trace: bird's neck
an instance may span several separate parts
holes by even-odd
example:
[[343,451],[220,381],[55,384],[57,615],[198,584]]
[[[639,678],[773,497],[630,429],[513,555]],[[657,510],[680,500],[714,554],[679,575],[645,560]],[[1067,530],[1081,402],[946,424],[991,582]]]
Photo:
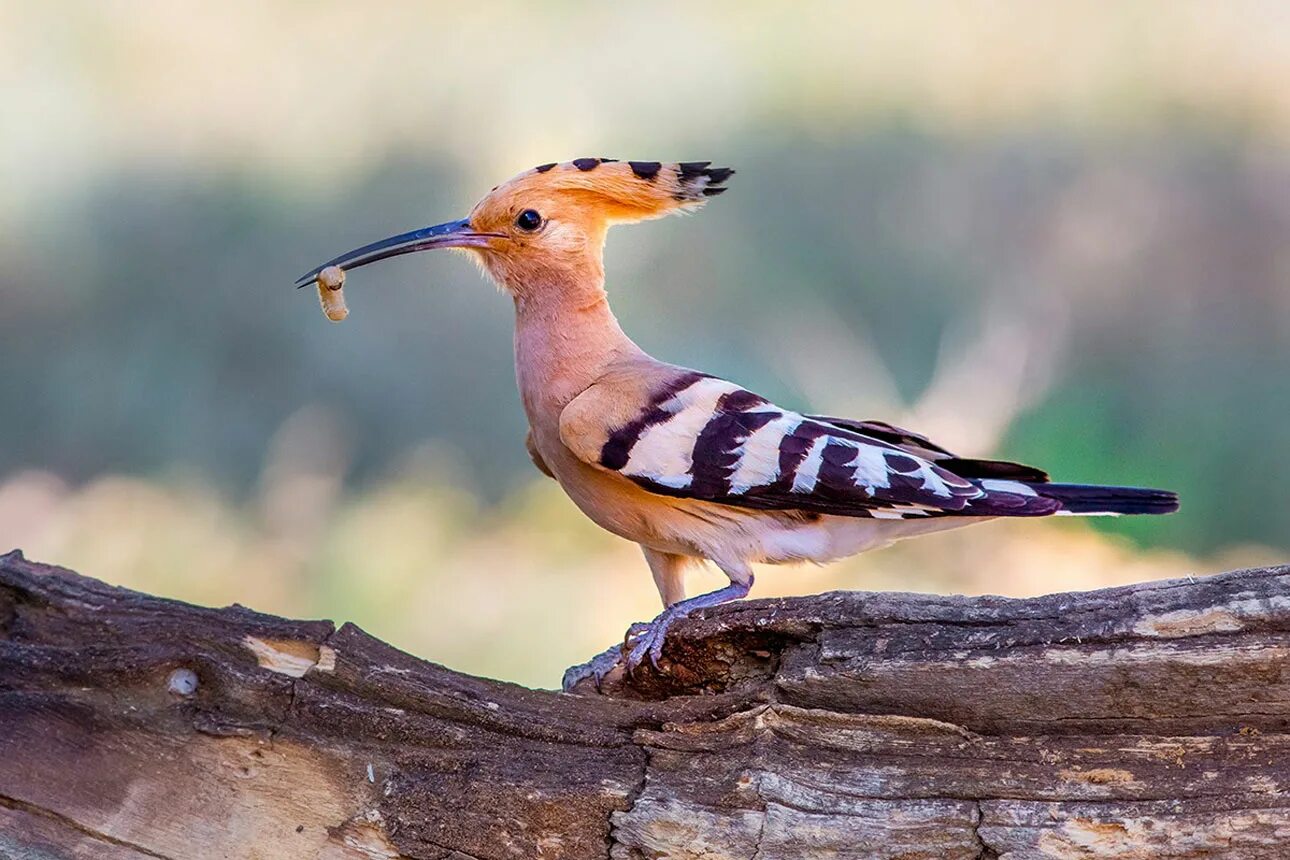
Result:
[[567,403],[598,380],[612,364],[643,354],[621,329],[609,306],[602,279],[583,278],[539,285],[533,284],[515,297],[516,321],[514,341],[517,381],[530,422],[535,426],[558,422],[559,413]]

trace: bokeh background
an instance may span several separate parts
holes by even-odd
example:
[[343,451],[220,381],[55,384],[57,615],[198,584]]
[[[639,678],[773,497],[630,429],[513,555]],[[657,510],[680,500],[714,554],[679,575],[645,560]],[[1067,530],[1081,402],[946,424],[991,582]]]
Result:
[[[764,569],[759,595],[867,588],[1023,595],[1285,560],[1290,546],[1290,5],[1280,2],[538,3],[104,2],[0,2],[0,545],[121,584],[208,604],[352,621],[405,649],[459,669],[545,686],[659,607],[637,549],[593,527],[527,461],[510,357],[510,304],[455,255],[405,256],[350,281],[351,319],[333,326],[291,279],[323,259],[377,237],[460,216],[491,185],[533,164],[582,156],[715,161],[739,168],[731,190],[700,215],[614,231],[607,252],[611,298],[626,328],[652,353],[733,378],[796,408],[904,422],[967,452],[1033,461],[1067,480],[1152,484],[1181,491],[1184,511],[1171,518],[993,524],[924,539],[826,568]],[[693,576],[692,594],[721,584],[712,572]]]

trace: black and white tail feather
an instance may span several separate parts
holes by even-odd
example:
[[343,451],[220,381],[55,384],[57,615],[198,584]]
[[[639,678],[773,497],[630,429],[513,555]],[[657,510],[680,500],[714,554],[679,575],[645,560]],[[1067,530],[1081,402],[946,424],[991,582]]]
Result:
[[885,423],[805,415],[782,409],[732,383],[696,372],[684,372],[656,394],[634,419],[611,432],[600,453],[599,465],[624,475],[652,492],[756,509],[797,511],[892,520],[954,516],[989,517],[1024,517],[1062,515],[1164,514],[1178,509],[1174,492],[1126,487],[1051,483],[1043,470],[1005,461],[961,458],[923,436]]

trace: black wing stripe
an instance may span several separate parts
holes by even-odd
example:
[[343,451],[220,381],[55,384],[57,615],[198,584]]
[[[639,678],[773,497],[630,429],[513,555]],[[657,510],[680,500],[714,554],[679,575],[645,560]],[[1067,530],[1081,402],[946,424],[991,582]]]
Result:
[[720,399],[713,417],[699,434],[693,451],[690,490],[699,497],[718,497],[728,495],[731,489],[731,478],[743,457],[740,447],[754,432],[783,415],[777,410],[746,411],[768,403],[762,398],[742,389],[725,395]]
[[632,450],[646,429],[673,419],[675,414],[662,408],[670,399],[710,375],[697,372],[690,372],[681,376],[655,393],[647,406],[636,419],[612,433],[602,448],[600,461],[607,469],[620,470],[627,464]]
[[790,493],[797,480],[800,469],[818,438],[829,435],[827,428],[813,422],[804,421],[791,433],[785,435],[780,444],[779,455],[779,478],[766,488],[766,494]]

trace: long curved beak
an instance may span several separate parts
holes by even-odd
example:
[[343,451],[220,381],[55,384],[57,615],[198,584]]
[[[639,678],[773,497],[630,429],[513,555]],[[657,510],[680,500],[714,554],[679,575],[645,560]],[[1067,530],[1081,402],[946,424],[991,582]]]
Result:
[[438,248],[474,248],[487,247],[490,239],[505,238],[504,234],[479,232],[471,229],[468,218],[428,227],[383,239],[345,253],[311,270],[295,281],[297,288],[304,287],[315,281],[320,271],[331,266],[337,266],[346,271],[395,256]]

